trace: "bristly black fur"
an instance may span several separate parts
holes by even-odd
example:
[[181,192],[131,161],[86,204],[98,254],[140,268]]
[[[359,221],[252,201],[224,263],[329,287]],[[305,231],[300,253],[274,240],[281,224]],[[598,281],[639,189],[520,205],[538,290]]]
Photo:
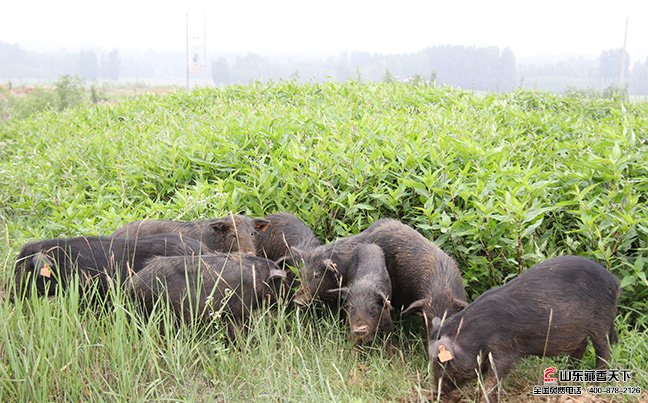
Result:
[[149,313],[160,298],[166,298],[178,318],[189,323],[194,322],[206,324],[221,315],[227,320],[228,334],[232,338],[245,326],[250,313],[265,302],[270,303],[275,302],[285,288],[286,273],[270,260],[246,254],[216,254],[197,256],[157,257],[149,260],[143,269],[131,277],[128,283],[128,291],[136,300],[141,301]]
[[269,222],[263,219],[256,219],[241,215],[232,215],[227,217],[198,221],[143,220],[130,223],[120,228],[110,235],[111,238],[135,238],[143,236],[164,233],[174,233],[203,242],[212,252],[230,252],[255,253],[256,249],[255,243],[258,235],[268,228]]
[[30,242],[23,246],[17,259],[15,269],[17,295],[23,295],[30,284],[34,282],[39,295],[54,295],[58,286],[66,289],[72,276],[79,275],[81,285],[96,285],[100,295],[105,295],[113,282],[125,280],[131,272],[136,272],[143,268],[146,260],[155,256],[171,256],[207,253],[207,247],[199,241],[172,234],[160,234],[134,239],[97,237],[84,237],[64,238]]

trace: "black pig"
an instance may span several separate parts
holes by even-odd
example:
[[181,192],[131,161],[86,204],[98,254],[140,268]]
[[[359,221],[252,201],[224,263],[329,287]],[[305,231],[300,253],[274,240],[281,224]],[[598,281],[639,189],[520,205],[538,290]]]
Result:
[[262,219],[255,219],[241,215],[232,215],[228,217],[199,221],[142,220],[127,224],[110,235],[111,238],[129,238],[162,233],[175,233],[187,237],[199,240],[206,244],[211,251],[218,252],[237,252],[254,254],[256,250],[255,245],[255,239],[258,233],[265,231],[269,225],[269,221]]
[[387,334],[393,330],[390,309],[391,282],[385,265],[385,261],[382,249],[374,244],[360,244],[355,248],[351,264],[347,276],[348,287],[330,290],[330,293],[340,292],[344,297],[352,339],[357,346],[362,345],[374,338],[378,334]]
[[390,219],[380,219],[363,232],[363,239],[381,247],[385,255],[387,269],[392,283],[392,306],[405,308],[403,315],[415,311],[421,311],[424,319],[429,341],[435,332],[434,324],[438,323],[440,318],[454,314],[467,305],[467,301],[463,286],[463,280],[454,260],[439,248],[411,227],[398,221]]
[[274,261],[277,261],[290,254],[290,247],[295,247],[303,250],[307,250],[322,245],[314,233],[306,224],[294,215],[287,213],[275,213],[266,216],[264,219],[269,222],[269,228],[258,235],[256,241],[256,254]]
[[300,287],[293,300],[299,305],[307,305],[312,299],[318,299],[327,303],[334,303],[338,301],[337,296],[327,291],[346,286],[348,278],[347,274],[351,269],[354,263],[353,259],[355,248],[364,242],[360,234],[349,237],[338,239],[326,245],[322,245],[305,251],[292,246],[288,262],[292,265],[300,268]]
[[403,313],[407,314],[418,310],[422,311],[429,339],[435,331],[432,324],[439,323],[439,318],[453,314],[467,305],[462,278],[454,260],[412,228],[398,221],[389,219],[382,219],[377,221],[361,233],[350,237],[339,239],[329,244],[305,251],[294,248],[290,249],[301,268],[301,287],[296,294],[295,301],[303,305],[315,297],[323,299],[328,290],[345,286],[347,282],[347,273],[351,265],[351,257],[356,246],[362,243],[374,243],[382,249],[385,257],[385,262],[392,286],[392,306],[406,308]]
[[[513,367],[520,358],[526,356],[552,356],[569,355],[574,358],[580,358],[586,349],[588,337],[592,342],[596,353],[596,366],[603,369],[610,357],[609,343],[618,340],[613,326],[619,289],[619,280],[601,265],[585,258],[576,256],[564,256],[550,259],[535,266],[504,285],[487,291],[465,309],[446,320],[440,328],[439,340],[429,345],[429,357],[433,364],[436,384],[443,377],[442,391],[447,392],[467,380],[475,378],[477,368],[486,372],[484,385],[493,400],[497,398],[495,386]],[[493,368],[489,363],[488,354],[492,354]]]
[[113,280],[124,281],[130,273],[136,272],[142,268],[146,259],[156,256],[171,256],[203,253],[208,248],[197,240],[181,237],[175,234],[158,234],[135,239],[96,237],[79,237],[54,239],[27,243],[22,248],[16,261],[15,271],[16,279],[16,293],[23,295],[30,283],[34,282],[39,295],[54,295],[57,287],[67,288],[72,275],[79,275],[81,284],[85,286],[96,284],[100,294],[104,296]]
[[177,316],[187,322],[209,323],[215,316],[222,314],[228,318],[228,336],[233,337],[245,325],[251,311],[259,307],[264,302],[274,302],[277,298],[287,274],[273,262],[264,258],[242,254],[218,254],[199,256],[159,257],[148,260],[146,267],[130,278],[128,285],[129,291],[137,300],[141,301],[149,313],[160,298],[166,297]]

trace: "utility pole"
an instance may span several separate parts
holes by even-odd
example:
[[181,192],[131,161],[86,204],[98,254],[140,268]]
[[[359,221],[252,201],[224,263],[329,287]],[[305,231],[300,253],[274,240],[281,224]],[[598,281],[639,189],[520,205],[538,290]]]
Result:
[[206,54],[206,16],[203,12],[203,62],[205,67],[204,68],[204,81],[203,85],[207,85],[204,83],[207,83],[208,79],[208,70]]
[[626,18],[626,19],[624,39],[623,49],[621,53],[620,71],[619,80],[619,88],[621,91],[624,87],[624,81],[626,58],[627,35],[628,31],[628,27],[629,17]]
[[195,17],[190,18],[189,12],[186,13],[186,51],[187,75],[186,82],[187,90],[190,89],[192,77],[193,77],[193,85],[204,85],[207,81],[206,41],[206,17],[203,13],[203,29],[200,31],[200,20]]
[[189,15],[187,11],[186,16],[186,89],[189,90],[190,71],[189,58]]

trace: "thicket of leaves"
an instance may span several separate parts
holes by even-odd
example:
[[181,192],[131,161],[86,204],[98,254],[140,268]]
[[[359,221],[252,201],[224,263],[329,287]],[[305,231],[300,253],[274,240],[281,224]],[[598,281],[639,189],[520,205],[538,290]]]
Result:
[[648,285],[644,269],[648,239],[648,104],[624,104],[619,101],[568,98],[523,91],[508,94],[480,95],[453,89],[392,83],[298,84],[287,82],[202,90],[128,100],[113,106],[94,106],[36,115],[26,120],[10,120],[0,128],[0,218],[6,223],[9,249],[2,255],[14,254],[22,242],[36,238],[109,233],[126,222],[140,218],[195,219],[224,215],[231,211],[260,216],[277,211],[291,211],[311,225],[323,240],[358,233],[379,217],[397,218],[411,225],[452,255],[460,265],[471,299],[551,255],[580,254],[596,258],[623,281],[622,309],[637,314],[648,309]]

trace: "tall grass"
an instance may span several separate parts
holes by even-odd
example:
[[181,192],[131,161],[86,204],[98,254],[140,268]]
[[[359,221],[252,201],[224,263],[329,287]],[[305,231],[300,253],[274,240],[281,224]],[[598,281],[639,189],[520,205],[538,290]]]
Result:
[[[324,241],[358,232],[380,217],[393,217],[410,224],[454,257],[460,266],[471,299],[551,255],[580,254],[595,258],[621,279],[623,288],[618,321],[621,342],[614,350],[612,366],[635,369],[633,384],[646,387],[648,285],[644,267],[648,237],[648,163],[648,104],[560,97],[530,92],[479,96],[455,89],[393,84],[351,84],[259,84],[128,99],[116,105],[93,106],[38,114],[24,120],[9,120],[0,126],[0,217],[4,242],[0,242],[0,277],[7,284],[19,246],[29,239],[110,233],[125,222],[143,218],[194,219],[226,215],[230,211],[260,216],[277,211],[291,211],[311,225]],[[429,398],[429,374],[418,322],[400,334],[402,358],[387,356],[379,345],[360,355],[354,352],[343,321],[322,313],[263,310],[249,335],[234,346],[224,343],[222,332],[203,334],[192,328],[160,332],[160,323],[170,319],[164,309],[147,321],[134,317],[129,301],[119,295],[113,309],[100,315],[76,306],[78,296],[68,295],[0,305],[0,356],[1,400],[91,399],[101,394],[115,399],[294,400],[413,400]],[[540,383],[540,362],[525,361],[510,382],[515,392]],[[592,350],[585,358],[593,363]]]

